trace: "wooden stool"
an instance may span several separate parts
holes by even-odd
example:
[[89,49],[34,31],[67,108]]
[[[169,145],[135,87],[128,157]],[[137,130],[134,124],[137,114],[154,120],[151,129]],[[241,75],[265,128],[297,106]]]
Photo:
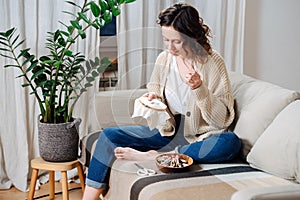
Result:
[[55,195],[54,174],[55,171],[61,171],[62,175],[62,180],[61,178],[62,186],[62,190],[63,200],[69,200],[68,188],[67,175],[67,171],[77,167],[78,173],[80,180],[82,191],[84,192],[85,183],[84,182],[84,176],[83,169],[81,163],[77,160],[72,161],[68,162],[52,162],[44,161],[41,157],[31,160],[31,167],[33,168],[30,186],[30,189],[28,195],[28,200],[33,200],[38,173],[39,169],[44,170],[48,170],[49,172],[49,184],[50,199],[54,199]]

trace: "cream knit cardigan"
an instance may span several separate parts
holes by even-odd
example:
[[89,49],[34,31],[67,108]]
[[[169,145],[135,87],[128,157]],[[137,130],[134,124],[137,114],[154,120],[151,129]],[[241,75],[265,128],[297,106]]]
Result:
[[[206,63],[202,64],[200,63],[196,63],[197,70],[202,76],[202,83],[200,87],[193,90],[191,92],[185,116],[184,127],[184,137],[191,143],[196,141],[200,141],[207,137],[211,134],[225,132],[234,119],[234,102],[231,90],[230,82],[223,58],[218,53],[213,51],[212,55],[209,55]],[[165,51],[158,56],[151,76],[150,81],[147,85],[148,90],[155,93],[163,103],[167,104],[164,94],[165,87],[171,59],[173,55]],[[171,117],[159,131],[162,136],[172,136],[175,132],[175,122],[174,117]],[[168,109],[168,113],[172,116],[170,110]]]

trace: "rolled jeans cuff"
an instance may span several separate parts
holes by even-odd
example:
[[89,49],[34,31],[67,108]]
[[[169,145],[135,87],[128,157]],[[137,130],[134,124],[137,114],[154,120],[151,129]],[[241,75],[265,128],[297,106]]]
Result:
[[109,188],[108,184],[104,183],[100,183],[89,179],[87,177],[86,180],[86,185],[91,187],[99,189],[108,190]]

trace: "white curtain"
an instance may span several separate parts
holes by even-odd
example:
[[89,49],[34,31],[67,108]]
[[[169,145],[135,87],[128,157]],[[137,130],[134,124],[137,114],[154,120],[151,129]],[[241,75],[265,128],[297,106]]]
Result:
[[242,72],[243,66],[244,14],[245,16],[245,0],[188,0],[184,1],[176,0],[146,0],[140,1],[138,0],[133,3],[122,6],[122,11],[120,16],[117,21],[118,43],[118,60],[119,68],[118,73],[119,78],[118,87],[121,89],[131,89],[138,88],[146,84],[150,77],[156,57],[163,48],[163,44],[159,25],[156,24],[156,18],[161,10],[168,7],[177,2],[186,2],[196,7],[203,18],[205,23],[211,28],[214,36],[212,43],[215,49],[224,57],[228,70]]
[[[0,93],[0,117],[1,121],[0,126],[0,189],[5,189],[9,188],[13,185],[20,190],[26,191],[31,173],[30,164],[30,159],[39,156],[37,138],[37,117],[39,114],[37,103],[34,96],[28,94],[32,91],[21,87],[23,79],[15,79],[16,76],[20,75],[20,71],[10,68],[4,69],[3,66],[9,61],[0,56],[0,82],[1,86]],[[64,1],[58,0],[46,0],[42,1],[30,0],[0,0],[0,11],[1,15],[0,30],[2,32],[12,27],[16,27],[21,38],[26,39],[26,42],[22,45],[22,49],[29,47],[31,48],[30,52],[34,54],[38,57],[47,54],[45,46],[47,31],[53,31],[62,26],[58,21],[68,23],[71,16],[63,13],[62,11],[67,10],[76,14],[75,8]],[[94,121],[95,117],[93,108],[94,102],[94,94],[97,89],[98,84],[96,83],[94,88],[91,88],[79,101],[74,112],[74,116],[82,118],[82,122],[80,126],[80,138],[89,132],[99,128],[98,124]],[[99,55],[98,45],[99,33],[94,28],[87,32],[87,39],[78,43],[74,48],[78,50],[88,58],[93,58]],[[75,0],[81,5],[84,0]]]

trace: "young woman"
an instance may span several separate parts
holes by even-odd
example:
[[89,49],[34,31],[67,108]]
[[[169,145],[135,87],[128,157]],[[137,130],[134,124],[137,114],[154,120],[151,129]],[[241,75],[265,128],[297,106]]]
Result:
[[83,199],[87,200],[98,199],[100,194],[104,194],[108,189],[108,184],[111,165],[115,159],[144,160],[153,160],[161,152],[172,151],[189,155],[198,163],[212,163],[228,161],[234,158],[239,152],[241,145],[239,138],[233,133],[227,130],[234,118],[234,101],[232,96],[230,83],[223,59],[217,52],[213,50],[209,40],[211,30],[204,23],[197,10],[188,4],[178,3],[162,11],[159,15],[157,22],[161,27],[163,39],[166,49],[157,58],[151,78],[147,86],[149,92],[145,95],[149,100],[158,99],[167,105],[167,111],[171,117],[164,126],[157,129],[150,130],[148,126],[136,126],[114,127],[104,129],[100,135],[89,168],[86,181],[86,187]]

